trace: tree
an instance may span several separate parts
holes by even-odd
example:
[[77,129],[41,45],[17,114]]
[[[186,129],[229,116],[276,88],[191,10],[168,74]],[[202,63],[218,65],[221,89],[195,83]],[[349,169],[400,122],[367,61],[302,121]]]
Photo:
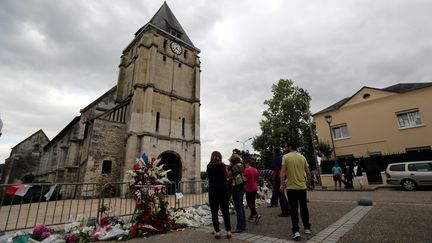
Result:
[[272,86],[273,97],[269,100],[265,100],[264,103],[268,108],[263,113],[263,119],[260,121],[261,135],[257,136],[252,143],[254,149],[260,153],[260,157],[267,166],[271,165],[272,147],[282,148],[286,142],[290,141],[296,143],[299,151],[303,153],[310,164],[312,169],[315,169],[315,164],[314,151],[312,139],[316,140],[315,126],[309,122],[309,107],[310,97],[308,93],[300,87],[296,86],[292,80],[280,79],[277,83]]
[[332,153],[332,149],[329,143],[325,142],[326,141],[319,140],[319,141],[317,145],[317,149],[320,154],[324,155],[327,159],[331,157]]

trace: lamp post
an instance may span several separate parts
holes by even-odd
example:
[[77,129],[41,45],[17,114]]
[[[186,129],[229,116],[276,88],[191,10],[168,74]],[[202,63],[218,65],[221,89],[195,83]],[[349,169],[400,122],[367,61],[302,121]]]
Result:
[[238,142],[242,144],[243,146],[243,151],[245,151],[245,143],[253,138],[251,137],[243,141],[238,140],[235,142]]
[[332,146],[333,154],[335,161],[336,163],[336,153],[334,144],[333,133],[331,127],[332,117],[331,115],[327,115],[326,114],[325,119],[329,126],[329,129],[331,137]]

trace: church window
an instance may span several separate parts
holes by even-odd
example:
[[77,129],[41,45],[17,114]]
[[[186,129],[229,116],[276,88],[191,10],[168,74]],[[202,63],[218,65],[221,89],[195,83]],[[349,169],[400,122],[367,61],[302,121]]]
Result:
[[178,67],[181,68],[182,64],[180,63],[179,62]]
[[155,129],[157,133],[159,130],[159,126],[160,116],[160,112],[157,112],[156,115],[156,129]]
[[182,118],[182,136],[185,137],[185,118]]
[[166,61],[166,56],[163,56],[163,61]]
[[174,36],[180,38],[181,38],[182,35],[183,34],[175,29],[171,28],[171,29],[170,33]]
[[112,161],[110,160],[104,160],[102,166],[102,174],[110,174],[112,170]]
[[88,134],[89,127],[87,126],[89,126],[88,123],[84,123],[84,139],[87,138]]
[[167,40],[165,39],[164,38],[163,47],[165,49],[167,45]]
[[186,60],[187,54],[187,50],[184,50],[184,57]]

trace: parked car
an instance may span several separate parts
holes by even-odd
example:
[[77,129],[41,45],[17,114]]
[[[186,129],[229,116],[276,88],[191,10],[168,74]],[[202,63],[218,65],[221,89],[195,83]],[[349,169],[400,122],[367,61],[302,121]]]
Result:
[[414,162],[409,162],[393,163],[388,165],[386,170],[387,182],[389,184],[396,185],[400,185],[406,190],[415,190],[419,186],[432,186],[432,161],[412,161]]

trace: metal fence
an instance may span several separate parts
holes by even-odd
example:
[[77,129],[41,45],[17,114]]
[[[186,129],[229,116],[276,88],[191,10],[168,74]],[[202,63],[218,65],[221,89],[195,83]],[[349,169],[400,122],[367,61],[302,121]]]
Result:
[[[77,218],[79,215],[85,217],[96,217],[99,200],[99,195],[100,185],[96,183],[69,183],[45,184],[26,184],[30,187],[24,196],[11,195],[6,194],[6,190],[12,186],[7,184],[0,185],[0,219],[0,230],[5,231],[24,229],[33,227],[38,224],[43,223],[47,225],[58,225],[70,222],[71,218]],[[50,191],[51,187],[55,187],[48,201],[45,195]]]
[[[32,228],[38,224],[43,224],[51,226],[65,224],[73,221],[79,218],[93,218],[97,220],[101,217],[99,210],[103,205],[110,209],[110,216],[116,216],[120,217],[131,216],[135,210],[135,202],[129,192],[129,185],[125,182],[114,182],[106,184],[90,183],[62,183],[52,184],[46,183],[26,184],[29,189],[24,196],[10,195],[5,192],[13,184],[0,184],[0,231],[11,231]],[[207,197],[208,185],[207,181],[195,180],[197,181],[184,181],[177,183],[172,182],[167,185],[167,193],[166,198],[171,208],[180,208],[201,205],[207,203]],[[52,194],[48,199],[44,196],[52,189]]]

